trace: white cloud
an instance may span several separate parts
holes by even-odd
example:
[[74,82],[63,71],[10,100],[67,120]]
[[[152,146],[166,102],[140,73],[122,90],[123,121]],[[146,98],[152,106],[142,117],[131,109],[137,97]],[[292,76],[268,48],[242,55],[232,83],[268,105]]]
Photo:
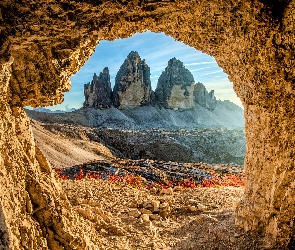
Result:
[[203,68],[202,68],[190,70],[192,72],[199,71],[212,68],[213,67],[205,67]]
[[152,76],[150,77],[151,79],[158,78],[160,77],[157,75]]
[[223,72],[223,70],[220,70],[216,71],[203,74],[200,76],[205,76],[213,74],[217,74],[218,73]]
[[185,66],[198,65],[214,64],[216,64],[216,62],[214,61],[210,62],[199,62],[189,63],[185,64]]

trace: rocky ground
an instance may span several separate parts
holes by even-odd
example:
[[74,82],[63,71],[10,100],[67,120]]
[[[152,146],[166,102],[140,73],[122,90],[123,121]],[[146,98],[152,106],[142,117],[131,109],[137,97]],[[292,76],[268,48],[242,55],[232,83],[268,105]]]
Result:
[[170,193],[156,192],[143,188],[138,189],[125,182],[117,182],[95,179],[84,178],[80,180],[61,180],[62,185],[72,205],[97,231],[100,236],[100,249],[207,249],[264,249],[261,243],[254,237],[244,232],[235,226],[233,213],[236,205],[243,195],[243,187],[222,187],[174,188]]
[[[216,145],[229,145],[232,138],[233,150],[236,146],[235,141],[243,140],[243,131],[221,129],[175,130],[160,131],[156,129],[143,131],[93,128],[67,124],[49,123],[31,120],[34,136],[37,144],[53,167],[72,206],[85,219],[85,225],[89,225],[97,230],[100,249],[266,249],[263,244],[256,235],[250,235],[235,226],[234,221],[234,212],[236,204],[242,199],[245,181],[243,177],[243,166],[235,164],[223,164],[196,162],[192,163],[182,162],[183,163],[165,160],[149,159],[147,150],[146,159],[125,159],[116,156],[132,157],[126,153],[132,152],[139,157],[143,156],[139,142],[151,143],[154,137],[164,141],[178,141],[174,145],[181,155],[185,155],[185,151],[179,146],[191,143],[184,138],[196,138],[200,148],[205,148],[206,143]],[[163,154],[169,155],[170,146],[168,151],[163,149]]]
[[92,130],[96,135],[108,148],[112,149],[115,155],[122,158],[141,159],[156,159],[168,161],[189,162],[227,163],[233,163],[243,165],[245,152],[245,138],[243,129],[207,128],[209,129],[173,129],[169,130],[155,129],[138,130],[99,128]]
[[[249,235],[234,225],[234,211],[236,203],[243,197],[243,182],[239,182],[243,175],[243,167],[235,164],[181,163],[169,161],[120,159],[115,157],[109,149],[101,143],[90,139],[91,132],[82,127],[67,125],[51,125],[31,120],[36,142],[56,170],[56,178],[59,179],[65,192],[74,208],[85,219],[85,225],[89,225],[97,230],[100,249],[252,249],[264,249],[263,244],[254,236]],[[235,176],[240,179],[229,178],[227,176]],[[213,169],[215,177],[211,174]]]
[[217,185],[222,186],[237,186],[244,185],[243,167],[235,164],[216,164],[212,165],[207,163],[188,163],[168,162],[152,160],[133,160],[115,159],[117,158],[110,160],[100,160],[65,168],[55,168],[56,171],[62,179],[81,179],[87,177],[97,179],[108,179],[120,181],[127,181],[131,184],[137,187],[145,187],[149,189],[153,187],[164,188],[187,187],[206,186],[208,187]]
[[[243,165],[245,150],[245,139],[243,129],[226,129],[222,128],[165,130],[155,129],[138,130],[107,128],[92,128],[84,126],[56,123],[32,121],[32,125],[35,139],[37,144],[44,153],[54,167],[65,167],[107,157],[115,156],[120,158],[164,160],[164,161],[193,162],[224,163],[233,163]],[[66,159],[60,162],[60,158]],[[69,162],[64,165],[65,161]]]

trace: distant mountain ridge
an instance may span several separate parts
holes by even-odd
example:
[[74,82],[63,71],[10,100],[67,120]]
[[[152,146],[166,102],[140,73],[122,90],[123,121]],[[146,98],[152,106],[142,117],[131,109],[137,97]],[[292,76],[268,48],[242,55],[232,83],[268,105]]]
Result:
[[120,68],[116,77],[115,85],[112,91],[111,87],[109,71],[107,67],[98,75],[94,74],[92,82],[84,85],[85,102],[82,108],[69,113],[64,113],[60,111],[50,112],[42,107],[38,109],[49,114],[37,114],[28,110],[28,115],[32,118],[44,122],[52,122],[73,124],[92,127],[103,127],[121,129],[150,129],[154,128],[163,129],[176,129],[185,128],[189,129],[211,127],[241,128],[244,127],[244,113],[242,108],[229,101],[224,101],[216,100],[213,89],[208,93],[205,87],[202,83],[195,83],[193,76],[189,70],[185,68],[183,64],[180,60],[173,58],[168,61],[168,65],[160,76],[155,91],[151,90],[150,69],[144,60],[142,60],[137,52],[131,51]]
[[55,110],[53,111],[49,109],[43,107],[40,107],[36,108],[29,109],[31,110],[39,112],[50,113],[59,113],[72,112],[76,110],[75,108],[68,108],[65,110]]
[[214,90],[211,90],[209,94],[202,83],[196,83],[192,74],[183,64],[180,60],[173,58],[168,61],[168,65],[159,77],[156,89],[153,91],[151,87],[150,73],[150,69],[144,59],[142,60],[137,51],[131,51],[120,68],[116,76],[113,91],[111,87],[109,71],[106,66],[98,77],[95,72],[92,81],[84,85],[84,90],[85,100],[83,107],[98,109],[106,109],[112,106],[121,110],[135,108],[143,106],[157,106],[168,109],[181,110],[191,109],[197,104],[211,111],[216,107],[217,101],[214,95]]

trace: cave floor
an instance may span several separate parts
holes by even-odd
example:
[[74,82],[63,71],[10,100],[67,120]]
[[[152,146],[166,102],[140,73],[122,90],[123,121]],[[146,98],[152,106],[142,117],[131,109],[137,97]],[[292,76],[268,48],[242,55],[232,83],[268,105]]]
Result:
[[[85,178],[80,180],[60,180],[67,195],[74,208],[95,228],[100,236],[98,245],[103,249],[264,249],[255,237],[247,234],[235,226],[233,213],[236,205],[243,195],[243,187],[214,187],[182,188],[166,189],[167,192],[155,191],[154,189],[138,188],[124,182],[116,182]],[[155,205],[160,207],[160,216],[154,211],[152,217],[150,211],[156,210]]]

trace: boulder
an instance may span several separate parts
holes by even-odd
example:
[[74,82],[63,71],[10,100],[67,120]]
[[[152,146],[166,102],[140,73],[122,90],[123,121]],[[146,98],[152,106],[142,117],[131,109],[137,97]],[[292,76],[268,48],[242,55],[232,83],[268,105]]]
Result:
[[112,104],[111,97],[112,92],[109,71],[107,67],[105,67],[98,77],[95,72],[91,83],[88,83],[84,85],[84,92],[85,100],[83,106],[85,107],[89,107],[97,109],[101,109],[110,108],[111,104]]
[[194,105],[194,99],[193,95],[194,85],[194,80],[193,76],[189,70],[185,68],[182,62],[175,58],[173,58],[168,61],[168,65],[162,73],[159,78],[157,86],[155,93],[156,100],[158,105],[167,108],[178,110],[191,109]]
[[145,106],[150,104],[151,88],[150,73],[150,69],[146,63],[144,59],[142,61],[137,51],[131,51],[120,68],[116,76],[115,80],[115,84],[113,92],[113,102],[115,107],[119,109],[126,109],[135,108],[141,106]]

